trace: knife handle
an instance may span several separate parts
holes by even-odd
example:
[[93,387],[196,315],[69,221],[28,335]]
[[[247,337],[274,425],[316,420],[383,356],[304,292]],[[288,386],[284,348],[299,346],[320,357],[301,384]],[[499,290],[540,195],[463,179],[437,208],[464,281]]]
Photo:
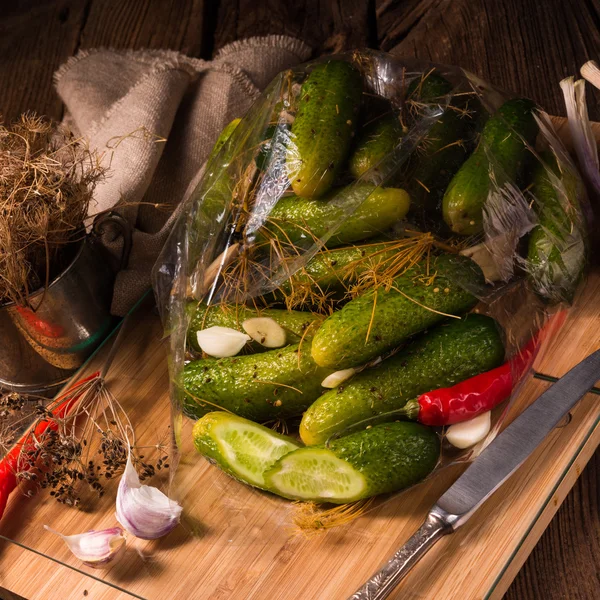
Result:
[[452,527],[444,517],[433,511],[428,514],[425,521],[418,531],[402,546],[384,566],[376,573],[352,596],[347,600],[384,600],[413,567],[438,540],[446,534],[452,532]]

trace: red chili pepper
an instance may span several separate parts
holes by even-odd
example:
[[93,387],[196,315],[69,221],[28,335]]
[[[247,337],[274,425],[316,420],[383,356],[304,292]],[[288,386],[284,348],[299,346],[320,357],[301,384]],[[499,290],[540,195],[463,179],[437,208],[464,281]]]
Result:
[[[19,464],[21,455],[35,448],[34,439],[40,437],[47,429],[58,430],[58,424],[53,419],[46,419],[38,422],[33,432],[26,433],[4,457],[0,462],[0,519],[3,515],[9,496],[17,486],[17,471],[27,469],[26,465]],[[58,419],[67,415],[82,394],[83,390],[73,396],[67,397],[73,391],[79,388],[85,383],[97,377],[100,373],[97,372],[77,382],[56,399],[60,400],[66,397],[53,411],[53,416]]]
[[539,335],[535,335],[511,360],[492,370],[485,372],[463,381],[451,387],[438,389],[421,395],[418,400],[409,402],[405,407],[407,414],[411,417],[426,425],[437,426],[449,425],[471,419],[492,409],[509,397],[515,384],[531,365],[534,354],[539,341]]

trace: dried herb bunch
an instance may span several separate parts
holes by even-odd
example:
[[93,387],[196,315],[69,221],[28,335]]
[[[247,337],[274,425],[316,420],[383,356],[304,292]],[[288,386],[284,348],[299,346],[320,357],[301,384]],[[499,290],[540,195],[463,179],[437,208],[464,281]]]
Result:
[[25,305],[31,292],[48,283],[53,271],[61,267],[61,254],[69,243],[75,241],[83,226],[95,186],[105,172],[100,163],[100,157],[64,127],[37,116],[26,114],[10,126],[0,125],[0,303],[10,301]]
[[[85,504],[85,499],[102,498],[106,483],[120,474],[125,467],[129,453],[142,481],[154,476],[156,472],[169,467],[165,440],[160,440],[154,445],[141,447],[136,444],[132,424],[122,406],[106,387],[103,380],[97,376],[74,385],[68,393],[45,407],[41,399],[10,393],[0,396],[0,454],[5,454],[17,443],[18,455],[14,469],[20,491],[28,496],[33,496],[41,489],[49,489],[51,494],[58,502],[77,507]],[[23,438],[16,442],[25,423],[31,423],[32,413],[34,421]],[[66,411],[62,410],[66,403],[73,403]],[[45,422],[50,425],[44,429],[38,426]]]

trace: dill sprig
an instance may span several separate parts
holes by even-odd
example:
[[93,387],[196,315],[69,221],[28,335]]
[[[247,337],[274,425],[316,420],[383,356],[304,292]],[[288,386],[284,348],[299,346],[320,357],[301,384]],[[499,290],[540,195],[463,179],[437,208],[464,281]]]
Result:
[[[25,429],[25,436],[19,442],[20,448],[14,471],[20,491],[30,498],[45,488],[58,502],[78,508],[87,496],[100,498],[104,495],[106,483],[120,474],[125,467],[129,452],[142,481],[169,467],[166,440],[161,438],[155,445],[141,447],[136,444],[133,426],[123,407],[106,386],[103,380],[98,376],[72,388],[68,393],[45,405],[42,398],[9,392],[0,396],[0,451],[8,453]],[[61,402],[77,396],[75,403],[66,416],[58,417],[53,412]],[[52,424],[40,434],[36,434],[39,425],[44,422]],[[140,452],[144,448],[153,455],[149,458]]]

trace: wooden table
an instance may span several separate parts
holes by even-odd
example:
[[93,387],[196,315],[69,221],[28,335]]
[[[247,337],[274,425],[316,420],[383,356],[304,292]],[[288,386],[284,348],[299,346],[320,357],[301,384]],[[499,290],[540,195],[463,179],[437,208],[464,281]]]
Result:
[[[557,82],[564,76],[576,73],[579,66],[589,58],[598,56],[600,41],[597,25],[600,19],[600,3],[596,0],[569,3],[558,0],[535,3],[524,0],[408,0],[401,2],[390,0],[320,0],[298,0],[294,2],[255,0],[47,0],[17,0],[0,8],[0,110],[8,120],[27,108],[59,119],[63,109],[50,84],[53,71],[77,50],[97,46],[170,48],[205,59],[226,43],[250,35],[284,33],[301,37],[321,53],[367,45],[388,50],[398,45],[399,53],[460,65],[500,86],[530,96],[554,114],[565,114]],[[505,596],[512,600],[558,599],[585,600],[597,597],[600,562],[599,474],[600,452],[596,452]],[[569,348],[583,356],[586,345],[581,328],[570,331],[557,352],[570,340]],[[13,564],[44,560],[23,549],[19,555],[11,553]],[[591,94],[590,111],[592,118],[599,119],[598,94]],[[77,574],[57,566],[57,571],[77,584]],[[549,361],[544,370],[554,376],[557,363]],[[589,293],[589,303],[598,302],[598,288]],[[0,561],[0,585],[9,566]],[[575,468],[569,484],[579,475]],[[555,500],[558,506],[563,496],[558,494]],[[584,315],[583,324],[593,325]],[[0,591],[0,597],[8,597],[8,593]]]

